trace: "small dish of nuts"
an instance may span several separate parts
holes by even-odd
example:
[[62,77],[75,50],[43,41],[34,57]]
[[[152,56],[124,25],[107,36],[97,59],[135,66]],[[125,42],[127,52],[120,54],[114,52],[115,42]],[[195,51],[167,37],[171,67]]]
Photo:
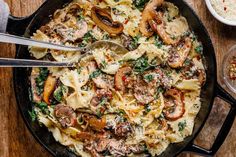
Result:
[[228,52],[225,56],[223,62],[222,70],[223,74],[223,79],[228,88],[234,92],[235,94],[236,92],[236,45],[234,45],[234,46],[230,48]]

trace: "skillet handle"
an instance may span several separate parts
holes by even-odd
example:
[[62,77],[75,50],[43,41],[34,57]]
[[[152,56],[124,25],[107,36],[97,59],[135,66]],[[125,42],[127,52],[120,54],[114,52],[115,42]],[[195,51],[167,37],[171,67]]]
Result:
[[229,94],[217,83],[216,87],[215,96],[216,97],[218,97],[230,104],[230,110],[227,115],[225,120],[212,146],[209,150],[201,147],[197,145],[193,144],[189,145],[186,149],[185,151],[193,152],[201,155],[208,156],[213,156],[218,150],[223,143],[227,136],[233,124],[235,118],[236,112],[236,99],[235,99]]
[[[28,16],[24,17],[17,17],[13,16],[10,14],[8,18],[7,29],[6,27],[6,32],[10,34],[21,36],[23,35],[26,29],[30,22],[34,17],[38,11],[45,3],[40,7],[32,14]],[[48,0],[44,0],[45,2]]]

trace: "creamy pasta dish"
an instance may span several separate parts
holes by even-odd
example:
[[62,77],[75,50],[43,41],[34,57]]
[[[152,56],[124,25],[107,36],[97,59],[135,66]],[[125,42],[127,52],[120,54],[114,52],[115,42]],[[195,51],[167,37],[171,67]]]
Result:
[[100,1],[76,0],[56,12],[52,16],[50,22],[43,26],[34,33],[32,39],[70,46],[83,47],[100,40],[108,40],[124,46],[129,52],[118,53],[106,47],[92,49],[90,53],[78,61],[82,52],[68,52],[35,47],[29,47],[30,52],[35,59],[63,62],[75,62],[75,67],[63,68],[54,67],[46,68],[33,68],[31,75],[31,93],[33,108],[29,113],[33,120],[37,120],[40,125],[47,127],[57,141],[79,156],[85,157],[116,156],[158,156],[172,143],[182,142],[186,137],[191,135],[194,127],[194,120],[201,107],[200,92],[206,77],[202,59],[203,48],[201,43],[190,29],[186,18],[182,16],[175,4],[161,0],[106,0]]

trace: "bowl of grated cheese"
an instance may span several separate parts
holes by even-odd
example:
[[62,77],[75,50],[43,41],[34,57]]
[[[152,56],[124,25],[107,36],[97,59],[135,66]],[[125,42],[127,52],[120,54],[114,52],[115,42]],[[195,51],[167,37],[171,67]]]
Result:
[[234,26],[236,26],[236,0],[205,0],[206,4],[208,9],[215,18],[219,21],[227,25]]

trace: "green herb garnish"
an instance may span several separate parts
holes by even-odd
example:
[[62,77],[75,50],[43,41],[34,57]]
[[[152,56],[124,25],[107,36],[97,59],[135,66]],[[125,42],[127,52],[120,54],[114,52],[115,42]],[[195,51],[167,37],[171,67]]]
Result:
[[134,37],[133,38],[131,42],[129,46],[128,44],[129,49],[132,50],[136,49],[138,47],[138,43],[141,36],[139,35],[138,35]]
[[82,20],[86,19],[85,18],[82,13],[83,12],[81,12],[78,17],[78,21]]
[[151,111],[151,106],[148,104],[146,104],[145,107],[145,112],[147,113]]
[[192,61],[188,58],[187,57],[184,63],[184,65],[189,66],[191,62]]
[[121,116],[125,114],[125,111],[123,109],[119,109],[118,114]]
[[40,72],[38,77],[37,77],[35,81],[36,81],[36,90],[38,95],[41,95],[43,91],[44,85],[44,83],[47,78],[49,72],[47,68],[40,68]]
[[60,86],[54,91],[53,96],[58,102],[61,102],[62,101],[63,91],[63,86]]
[[187,124],[185,119],[183,122],[180,122],[178,123],[179,131],[183,131]]
[[204,46],[200,45],[196,47],[195,50],[197,53],[202,55],[203,53],[203,47]]
[[101,67],[102,69],[106,68],[107,64],[107,63],[104,59],[101,63]]
[[100,102],[99,105],[101,105],[101,106],[105,104],[107,101],[107,99],[103,97]]
[[34,104],[39,108],[41,108],[39,109],[43,112],[41,113],[48,114],[49,114],[48,106],[45,102],[42,102]]
[[36,119],[36,117],[37,117],[35,112],[33,108],[32,111],[28,111],[29,114],[31,118],[31,120],[33,123]]
[[134,6],[140,10],[144,10],[143,9],[145,5],[149,0],[133,0],[133,4],[136,5]]
[[165,90],[161,87],[158,87],[157,89],[157,93],[163,93],[164,91]]
[[99,77],[97,76],[101,75],[101,70],[97,69],[99,70],[97,70],[93,72],[92,71],[92,75],[91,73],[89,77],[90,79],[94,78]]
[[140,58],[136,60],[134,67],[134,71],[140,73],[142,73],[143,72],[151,67],[148,62],[148,58],[146,57],[140,57]]
[[78,68],[77,71],[78,74],[80,74],[82,70],[82,68]]
[[83,41],[87,42],[85,43],[96,41],[96,39],[92,34],[91,32],[93,31],[88,31],[84,36],[82,39],[83,39]]
[[163,46],[163,42],[160,40],[159,36],[156,35],[155,38],[154,44],[157,48],[161,48]]
[[149,75],[145,75],[144,78],[147,82],[151,82],[154,78],[155,77],[151,74],[147,74]]
[[109,34],[105,34],[102,39],[105,40],[111,39],[110,38]]

